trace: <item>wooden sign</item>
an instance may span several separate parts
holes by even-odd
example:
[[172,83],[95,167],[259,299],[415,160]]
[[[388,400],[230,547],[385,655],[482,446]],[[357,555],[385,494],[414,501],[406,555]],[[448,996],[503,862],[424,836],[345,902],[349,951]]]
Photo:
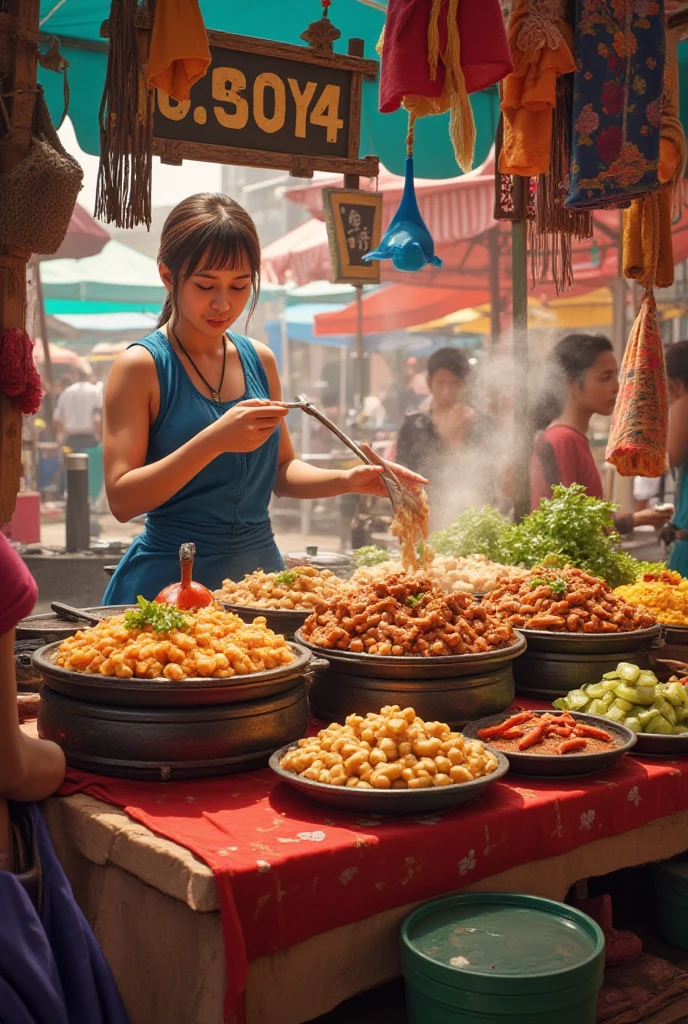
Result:
[[378,247],[381,236],[382,208],[382,193],[342,189],[324,189],[323,190],[323,211],[327,228],[334,283],[345,283],[357,285],[380,283],[380,264],[377,260],[366,262],[363,257]]
[[[192,87],[189,101],[178,103],[160,89],[154,95],[153,152],[168,163],[180,163],[185,159],[287,170],[299,177],[311,177],[315,169],[375,177],[380,163],[374,155],[358,159],[363,78],[376,79],[378,62],[362,58],[362,41],[350,40],[349,54],[336,54],[325,48],[297,46],[208,30],[211,64],[205,76]],[[151,28],[150,16],[140,10],[135,24],[140,28]],[[256,16],[260,17],[260,4],[256,5]]]

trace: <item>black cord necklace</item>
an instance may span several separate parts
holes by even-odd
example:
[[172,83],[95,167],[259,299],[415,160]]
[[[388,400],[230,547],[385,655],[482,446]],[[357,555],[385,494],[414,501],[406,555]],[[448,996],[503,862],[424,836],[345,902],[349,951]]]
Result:
[[221,392],[225,375],[226,363],[226,353],[227,349],[226,342],[226,335],[223,333],[223,361],[221,377],[217,390],[214,389],[202,374],[190,356],[186,351],[180,340],[174,331],[170,327],[170,330],[181,351],[185,356],[199,377],[211,393],[212,398],[214,402],[220,403],[221,399]]

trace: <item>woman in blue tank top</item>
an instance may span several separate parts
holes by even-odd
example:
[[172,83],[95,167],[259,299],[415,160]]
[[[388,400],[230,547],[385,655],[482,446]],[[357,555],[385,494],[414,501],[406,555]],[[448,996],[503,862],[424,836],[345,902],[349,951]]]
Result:
[[669,462],[673,471],[677,474],[676,497],[676,509],[672,524],[675,530],[676,537],[670,551],[668,566],[688,579],[688,341],[681,341],[669,346],[666,353],[666,363],[670,403],[668,452]]
[[[346,471],[324,471],[297,460],[284,419],[286,415],[275,358],[266,346],[230,331],[251,297],[250,313],[255,307],[259,287],[260,245],[253,220],[236,202],[221,194],[201,194],[189,197],[171,211],[163,228],[158,256],[160,274],[168,293],[157,331],[130,346],[113,365],[104,395],[104,463],[106,488],[111,511],[121,523],[147,512],[145,531],[134,540],[111,579],[104,598],[105,605],[134,603],[139,594],[150,600],[178,577],[179,544],[190,541],[196,544],[195,578],[213,590],[227,578],[237,580],[260,567],[268,573],[284,567],[270,524],[268,509],[271,493],[296,498],[321,498],[347,493],[386,494],[378,466],[362,466]],[[397,466],[394,470],[416,485],[424,480]]]

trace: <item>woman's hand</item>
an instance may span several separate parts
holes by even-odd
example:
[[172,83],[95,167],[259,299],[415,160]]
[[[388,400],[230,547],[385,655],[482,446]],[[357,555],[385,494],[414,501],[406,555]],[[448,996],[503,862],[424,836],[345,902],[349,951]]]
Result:
[[659,529],[671,520],[675,509],[671,506],[660,508],[649,508],[635,512],[633,515],[633,526],[652,526]]
[[367,494],[384,497],[388,497],[388,491],[382,479],[383,468],[389,468],[395,475],[401,484],[414,490],[429,483],[425,478],[396,463],[389,462],[383,459],[367,444],[359,445],[364,453],[374,461],[376,465],[365,465],[354,467],[346,472],[347,490],[352,493]]
[[219,453],[230,452],[251,452],[263,445],[286,417],[289,411],[283,403],[264,399],[251,399],[239,403],[229,410],[214,424],[207,429],[213,445]]

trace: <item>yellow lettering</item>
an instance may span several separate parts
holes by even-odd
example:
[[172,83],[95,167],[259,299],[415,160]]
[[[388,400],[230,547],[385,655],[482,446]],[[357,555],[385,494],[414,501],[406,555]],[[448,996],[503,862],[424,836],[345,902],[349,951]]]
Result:
[[307,82],[302,92],[296,79],[292,78],[288,78],[288,82],[296,105],[296,113],[295,136],[299,138],[306,138],[307,126],[306,122],[308,110],[316,89],[316,83],[312,82]]
[[220,125],[227,128],[238,130],[244,129],[248,121],[249,113],[248,101],[240,94],[246,87],[246,79],[242,72],[235,68],[223,67],[217,67],[212,70],[212,95],[215,100],[219,100],[232,105],[235,111],[231,113],[219,105],[213,108],[215,116]]
[[[274,133],[278,131],[284,126],[286,117],[286,90],[283,82],[277,74],[267,72],[258,75],[254,83],[253,100],[253,115],[258,126],[267,133]],[[274,113],[272,117],[267,117],[265,113],[265,89],[272,89],[274,96]]]
[[328,143],[336,143],[339,130],[344,127],[344,122],[338,117],[341,87],[333,85],[326,85],[323,90],[311,113],[310,118],[311,123],[317,125],[325,127],[327,131],[326,137]]
[[157,98],[158,108],[165,117],[173,121],[180,121],[185,117],[189,110],[191,105],[190,101],[184,101],[179,103],[176,101],[170,102],[171,99],[168,93],[161,89],[157,89]]

